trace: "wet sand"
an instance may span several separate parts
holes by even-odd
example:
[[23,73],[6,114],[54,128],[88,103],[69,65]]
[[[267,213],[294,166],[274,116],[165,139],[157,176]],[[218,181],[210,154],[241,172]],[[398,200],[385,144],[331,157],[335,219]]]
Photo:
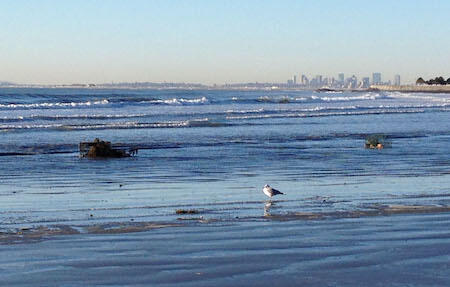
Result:
[[0,282],[6,286],[63,286],[122,285],[147,286],[169,285],[190,286],[401,286],[450,286],[450,230],[450,211],[442,206],[374,206],[358,213],[306,214],[267,215],[256,218],[241,218],[231,221],[210,221],[195,217],[191,220],[178,220],[179,224],[171,224],[143,222],[116,225],[112,224],[86,227],[59,228],[61,232],[51,233],[41,229],[41,237],[33,230],[23,230],[22,233],[36,233],[35,241],[4,242],[0,246]]

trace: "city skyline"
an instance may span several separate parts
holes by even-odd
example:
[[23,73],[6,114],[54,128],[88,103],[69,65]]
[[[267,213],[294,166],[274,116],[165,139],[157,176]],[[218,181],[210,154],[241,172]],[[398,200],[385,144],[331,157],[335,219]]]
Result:
[[[312,81],[317,80],[318,84],[312,86],[326,86],[328,81],[343,83],[353,78],[360,83],[367,83],[365,86],[381,84],[394,85],[406,85],[416,83],[405,83],[401,82],[401,77],[398,73],[394,75],[393,79],[382,78],[382,74],[378,72],[373,72],[370,77],[351,74],[352,75],[346,78],[347,73],[339,73],[335,76],[327,74],[322,74],[300,73],[292,75],[292,77],[286,80],[278,82],[272,81],[268,82],[258,81],[259,80],[228,83],[227,82],[221,83],[215,83],[211,84],[199,82],[176,82],[168,80],[166,81],[157,82],[149,80],[147,81],[134,81],[130,82],[122,81],[100,82],[69,82],[54,84],[28,83],[22,83],[0,80],[0,85],[4,84],[21,85],[69,85],[73,84],[90,85],[116,84],[125,83],[133,83],[131,82],[142,83],[148,82],[157,83],[164,83],[195,84],[210,86],[219,85],[235,84],[256,83],[264,84],[265,83],[296,85],[310,86],[309,84]],[[378,77],[377,80],[373,77]],[[306,81],[308,84],[305,84]]]
[[305,74],[301,74],[299,83],[297,80],[297,75],[295,75],[290,79],[286,81],[287,86],[301,86],[313,88],[329,87],[338,88],[345,88],[349,89],[362,88],[368,88],[372,85],[390,85],[401,86],[401,76],[398,74],[395,75],[393,80],[387,79],[382,79],[382,74],[378,72],[372,73],[372,78],[365,76],[360,78],[354,74],[349,77],[345,77],[345,73],[339,73],[336,78],[333,76],[325,76],[321,74],[309,77]]
[[386,0],[369,3],[350,0],[337,4],[333,1],[147,1],[88,1],[18,1],[0,4],[0,29],[2,36],[0,47],[0,81],[30,84],[102,83],[115,82],[183,82],[213,84],[256,82],[285,82],[289,75],[296,75],[299,82],[302,73],[312,75],[324,74],[337,76],[341,72],[359,77],[372,77],[372,71],[376,71],[393,82],[398,73],[403,83],[413,83],[418,77],[431,78],[448,74],[450,38],[443,36],[450,32],[450,27],[446,23],[450,4],[446,1],[434,1],[414,3],[405,0],[392,2]]

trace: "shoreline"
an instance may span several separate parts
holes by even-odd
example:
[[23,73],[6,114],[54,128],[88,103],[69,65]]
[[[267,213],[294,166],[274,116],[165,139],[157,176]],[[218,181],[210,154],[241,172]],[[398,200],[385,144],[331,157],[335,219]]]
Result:
[[130,221],[112,222],[108,222],[76,225],[64,224],[36,225],[31,227],[14,228],[0,231],[0,245],[30,244],[43,241],[54,240],[62,236],[86,234],[119,234],[138,233],[157,229],[173,227],[191,227],[200,225],[213,228],[217,225],[222,225],[250,223],[300,221],[329,221],[342,219],[380,217],[385,217],[397,215],[444,214],[450,214],[450,206],[440,205],[414,205],[392,204],[373,204],[367,205],[360,209],[342,211],[305,212],[301,211],[282,213],[271,213],[271,207],[276,204],[276,201],[265,204],[263,216],[252,216],[236,217],[231,219],[215,218],[210,216],[206,213],[200,211],[194,215],[183,215],[171,221],[136,221],[132,218]]
[[410,93],[450,93],[450,85],[444,85],[440,86],[434,85],[406,85],[402,86],[382,85],[372,85],[370,89],[368,90],[381,91],[397,92]]
[[287,91],[307,91],[321,93],[340,93],[347,92],[351,93],[366,92],[389,92],[412,93],[450,93],[450,85],[437,86],[419,85],[405,85],[401,86],[385,85],[372,85],[368,88],[356,88],[352,89],[342,88],[328,88],[324,87],[320,88],[302,87],[286,87],[282,86],[264,87],[225,87],[203,86],[198,87],[194,86],[170,87],[142,86],[138,87],[130,86],[104,86],[100,85],[90,86],[53,85],[52,85],[21,85],[17,86],[0,86],[0,90],[3,89],[70,89],[93,90],[153,90],[158,91],[170,90],[181,91],[185,90],[190,91],[195,90],[218,91],[264,91],[268,92]]
[[56,239],[21,245],[0,245],[0,252],[4,255],[0,259],[0,279],[5,286],[44,286],[49,284],[57,286],[102,286],[106,285],[125,286],[253,286],[271,285],[278,286],[404,286],[447,286],[450,282],[448,257],[450,253],[450,234],[447,227],[450,221],[450,212],[433,214],[398,214],[386,217],[341,218],[332,220],[241,222],[234,224],[196,225],[148,230],[140,233],[104,234],[80,234],[61,236]]

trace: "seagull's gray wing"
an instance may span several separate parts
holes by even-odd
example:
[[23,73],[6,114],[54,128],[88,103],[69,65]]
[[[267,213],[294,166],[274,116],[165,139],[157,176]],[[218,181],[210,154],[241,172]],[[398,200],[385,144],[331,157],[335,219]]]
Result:
[[278,190],[274,188],[272,188],[272,191],[273,195],[280,194],[285,194],[283,193]]

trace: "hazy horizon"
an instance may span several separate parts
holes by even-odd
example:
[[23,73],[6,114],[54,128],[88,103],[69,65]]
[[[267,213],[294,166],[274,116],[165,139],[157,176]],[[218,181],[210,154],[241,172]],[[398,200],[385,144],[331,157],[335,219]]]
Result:
[[386,0],[367,3],[352,0],[339,3],[331,1],[198,1],[104,1],[63,2],[50,0],[36,1],[19,1],[0,4],[0,22],[3,39],[0,45],[0,81],[31,84],[99,83],[124,82],[182,82],[210,84],[253,82],[283,82],[295,75],[305,74],[309,76],[320,74],[333,77],[342,72],[347,76],[371,77],[373,72],[381,72],[383,81],[393,80],[394,74],[401,74],[403,84],[414,82],[417,77],[430,78],[438,76],[449,77],[450,58],[448,51],[450,44],[448,18],[450,3],[446,1],[411,2],[406,0],[391,2]]

